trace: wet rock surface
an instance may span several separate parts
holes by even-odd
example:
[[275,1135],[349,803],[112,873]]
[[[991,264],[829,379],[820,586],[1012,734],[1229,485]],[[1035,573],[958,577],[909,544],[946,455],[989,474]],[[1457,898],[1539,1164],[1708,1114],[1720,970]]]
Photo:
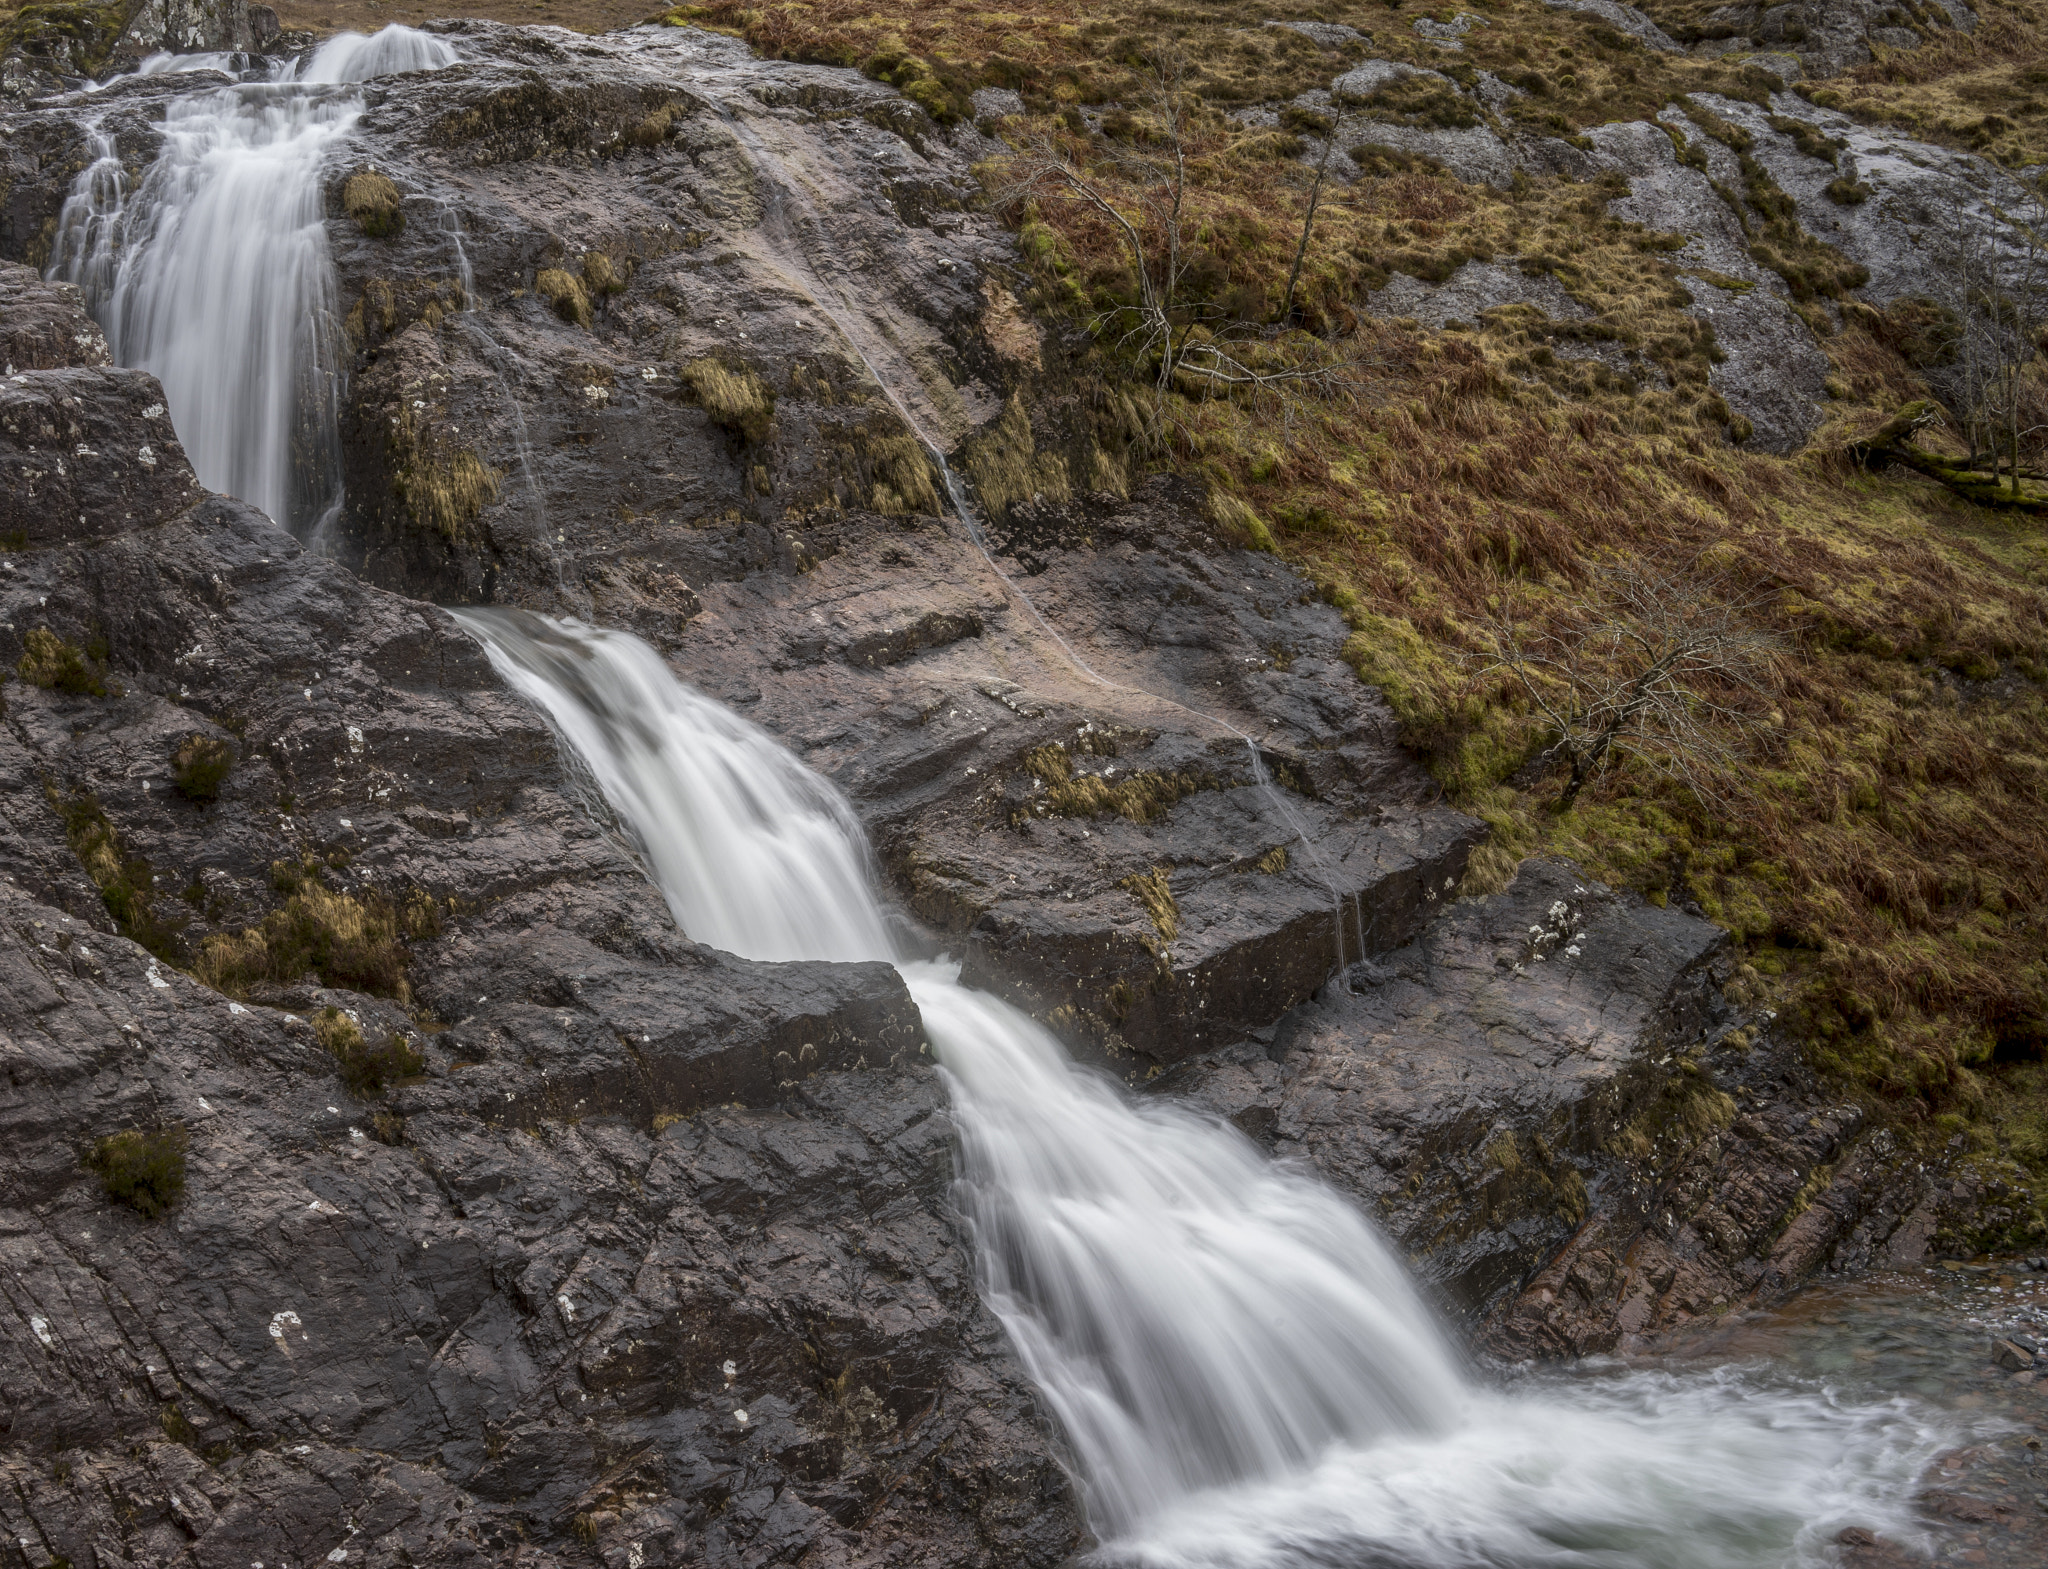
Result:
[[[546,730],[441,611],[363,585],[239,503],[210,496],[168,521],[78,546],[11,551],[0,587],[0,658],[20,666],[0,736],[0,1035],[6,1312],[0,1318],[9,1561],[249,1563],[254,1557],[456,1563],[522,1551],[530,1561],[874,1561],[907,1542],[947,1563],[1056,1563],[1079,1544],[1079,1519],[1029,1392],[974,1290],[971,1258],[949,1215],[950,1131],[913,1004],[887,966],[754,965],[700,948],[679,933],[628,853],[586,812]],[[109,1134],[184,1128],[183,1202],[157,1221],[111,1201],[80,1159]],[[343,1019],[361,1047],[397,1038],[417,1070],[382,1091],[348,1076]],[[180,793],[178,751],[195,733],[228,746],[234,761],[210,801]],[[282,957],[306,928],[305,971],[221,972],[252,928]],[[71,665],[38,654],[31,632],[71,650]],[[80,372],[22,372],[26,389]]]
[[[853,797],[916,935],[1057,1025],[1084,1055],[1207,1105],[1359,1197],[1505,1355],[1624,1349],[1827,1266],[1913,1258],[1981,1198],[1898,1167],[1747,1008],[1714,928],[1534,865],[1503,895],[1457,899],[1477,824],[1445,809],[1343,657],[1343,619],[1273,557],[1225,548],[1185,488],[1138,488],[1079,420],[1056,451],[1013,395],[1042,349],[1005,285],[1006,241],[962,208],[978,143],[848,73],[750,60],[732,41],[678,29],[629,41],[461,24],[462,67],[377,83],[329,208],[352,369],[342,565],[312,555],[249,506],[199,494],[179,449],[153,436],[149,379],[105,368],[70,300],[13,268],[0,277],[11,344],[0,454],[21,475],[50,430],[120,461],[67,469],[63,507],[24,512],[0,582],[0,660],[14,667],[0,737],[0,1050],[5,1050],[0,1509],[24,1563],[353,1561],[1061,1563],[1086,1544],[1056,1443],[988,1313],[947,1203],[952,1137],[913,1005],[886,966],[752,965],[692,943],[524,708],[445,613],[394,592],[575,611],[649,636],[684,676],[768,728]],[[74,104],[10,116],[0,247],[42,253],[85,148]],[[190,1139],[184,1202],[156,1222],[111,1203],[80,1158],[108,1134],[179,1125]],[[940,508],[923,456],[853,351],[884,357],[914,416],[1001,500],[983,552]],[[1629,201],[1661,201],[1683,170],[1664,131],[1645,124],[1570,156],[1631,167]],[[94,104],[125,160],[147,160],[168,78],[114,86]],[[335,1020],[419,1059],[385,1089],[346,1086]],[[345,208],[345,179],[372,166],[398,187],[404,223],[371,235]],[[1804,361],[1765,310],[1760,342],[1793,389],[1759,432],[1796,443]],[[210,797],[181,762],[196,735],[233,760]]]
[[1201,520],[1190,488],[1159,479],[1131,499],[1019,506],[986,559],[957,523],[843,514],[826,530],[791,535],[809,570],[715,584],[670,655],[683,676],[769,728],[849,793],[869,824],[886,872],[937,942],[965,958],[965,977],[1052,1019],[1127,1077],[1247,1035],[1314,991],[1339,960],[1396,944],[1453,895],[1479,825],[1433,802],[1437,789],[1397,746],[1391,714],[1339,658],[1347,628],[1304,579],[1269,555],[1220,547]]
[[1702,920],[1585,882],[1567,862],[1531,861],[1504,893],[1454,904],[1412,944],[1356,967],[1258,1042],[1187,1064],[1160,1087],[1207,1105],[1281,1154],[1303,1159],[1369,1209],[1491,1353],[1515,1360],[1650,1351],[1678,1329],[1781,1296],[1815,1274],[1919,1263],[1996,1199],[1941,1170],[1904,1168],[1889,1132],[1867,1129],[1857,1108],[1826,1104],[1797,1046],[1745,1002],[1749,984],[1732,966],[1725,935]]

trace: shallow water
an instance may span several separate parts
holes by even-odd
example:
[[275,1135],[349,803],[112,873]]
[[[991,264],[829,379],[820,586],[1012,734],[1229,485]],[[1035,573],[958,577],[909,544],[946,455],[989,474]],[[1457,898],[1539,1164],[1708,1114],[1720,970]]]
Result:
[[1911,1551],[1888,1553],[1866,1546],[1848,1556],[1849,1563],[1968,1563],[2000,1569],[2041,1569],[2048,1562],[2048,1375],[1994,1366],[1989,1349],[1994,1338],[2011,1338],[2048,1352],[2048,1273],[2030,1272],[2021,1260],[1904,1270],[1811,1288],[1775,1312],[1737,1315],[1689,1330],[1660,1360],[1674,1369],[1735,1363],[1777,1369],[1785,1376],[1821,1381],[1853,1400],[1897,1394],[1966,1428],[1966,1439],[1942,1455],[1918,1496],[1924,1537]]

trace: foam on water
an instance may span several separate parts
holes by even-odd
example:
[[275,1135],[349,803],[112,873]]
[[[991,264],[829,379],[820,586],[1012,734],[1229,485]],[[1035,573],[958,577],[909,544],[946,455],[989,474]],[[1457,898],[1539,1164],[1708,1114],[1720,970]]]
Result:
[[674,678],[654,651],[630,636],[518,612],[459,612],[503,675],[547,715],[639,848],[682,927],[694,938],[753,958],[893,959],[903,971],[945,1075],[960,1136],[957,1200],[973,1234],[982,1289],[1067,1437],[1104,1561],[1159,1566],[1457,1569],[1764,1569],[1824,1561],[1834,1532],[1850,1524],[1910,1535],[1913,1480],[1957,1432],[1903,1400],[1858,1404],[1760,1367],[1687,1374],[1618,1371],[1493,1387],[1470,1376],[1393,1252],[1356,1208],[1302,1170],[1273,1162],[1232,1127],[1078,1068],[1044,1027],[996,999],[959,985],[956,967],[906,957],[873,891],[870,856],[849,803],[765,733]]

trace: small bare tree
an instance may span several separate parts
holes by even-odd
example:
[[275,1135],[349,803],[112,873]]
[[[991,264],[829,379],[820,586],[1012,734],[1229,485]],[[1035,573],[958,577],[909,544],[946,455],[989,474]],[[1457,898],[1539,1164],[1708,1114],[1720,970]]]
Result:
[[2027,395],[2026,375],[2040,354],[2044,333],[2048,333],[2048,243],[2039,209],[2017,214],[1958,203],[1945,220],[1941,243],[1944,305],[1949,315],[1948,345],[1953,367],[1949,375],[1958,421],[1970,450],[1969,467],[1986,469],[1995,479],[2003,466],[2011,492],[2020,491],[2022,442],[2039,432],[2028,416],[2035,404]]
[[[1136,300],[1119,344],[1141,358],[1158,357],[1156,384],[1162,398],[1179,377],[1220,388],[1342,390],[1347,372],[1367,362],[1360,356],[1317,352],[1308,363],[1275,363],[1239,337],[1214,330],[1219,312],[1193,304],[1185,294],[1194,257],[1187,242],[1192,105],[1182,59],[1164,49],[1151,56],[1143,105],[1151,123],[1128,143],[1107,142],[1083,161],[1058,141],[1041,134],[1010,161],[1008,180],[991,194],[991,205],[1004,210],[1032,201],[1072,203],[1093,212],[1110,226],[1129,266]],[[1288,285],[1286,309],[1289,313],[1323,192],[1334,131],[1319,165]],[[1093,328],[1100,333],[1120,311],[1098,318]]]
[[1487,632],[1490,645],[1479,673],[1506,673],[1556,733],[1544,757],[1569,773],[1556,808],[1568,811],[1588,782],[1618,755],[1628,755],[1682,782],[1705,801],[1715,798],[1708,774],[1736,763],[1769,707],[1779,637],[1751,623],[1766,602],[1764,595],[1731,593],[1725,579],[1692,569],[1670,573],[1633,563],[1601,572],[1597,592],[1575,597],[1566,626],[1538,631],[1519,622],[1505,595]]

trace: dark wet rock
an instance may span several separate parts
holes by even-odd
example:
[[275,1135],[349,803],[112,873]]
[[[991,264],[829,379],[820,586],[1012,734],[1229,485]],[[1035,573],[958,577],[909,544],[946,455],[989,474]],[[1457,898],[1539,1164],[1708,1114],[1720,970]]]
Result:
[[1904,1162],[1890,1132],[1868,1128],[1858,1108],[1827,1104],[1797,1045],[1774,1033],[1718,927],[1587,882],[1566,862],[1530,861],[1505,893],[1455,903],[1410,946],[1366,963],[1286,1018],[1268,1041],[1187,1064],[1158,1087],[1202,1102],[1278,1152],[1303,1158],[1369,1208],[1491,1352],[1518,1360],[1637,1350],[1693,1321],[1780,1297],[1817,1273],[1920,1261],[1939,1237],[1952,1239],[1984,1201],[1939,1172]]
[[0,380],[0,534],[16,548],[64,544],[154,526],[187,509],[203,496],[167,414],[160,384],[144,373],[104,365],[17,373]]
[[1163,1081],[1164,1088],[1201,1100],[1283,1153],[1302,1157],[1368,1208],[1454,1304],[1476,1315],[1556,1253],[1594,1206],[1586,1184],[1610,1141],[1656,1100],[1671,1077],[1670,1054],[1696,1045],[1704,1027],[1731,1012],[1719,995],[1728,972],[1726,935],[1708,923],[1590,884],[1565,862],[1531,861],[1504,894],[1456,902],[1414,942],[1362,964],[1285,1019],[1261,1051],[1191,1066]]
[[853,797],[905,902],[965,963],[968,980],[1019,1000],[1132,1075],[1247,1035],[1313,992],[1339,960],[1396,945],[1454,893],[1479,825],[1431,802],[1437,789],[1397,746],[1391,714],[1338,657],[1348,629],[1304,579],[1269,555],[1221,547],[1199,517],[1197,491],[1158,479],[1132,500],[1017,507],[998,547],[1017,588],[1008,587],[957,524],[846,513],[790,535],[793,557],[813,565],[706,587],[703,611],[669,647],[684,676],[764,724]]
[[[355,155],[397,182],[407,223],[396,240],[331,225],[355,375],[343,424],[351,508],[341,525],[344,555],[374,581],[439,597],[579,608],[610,622],[686,617],[706,577],[743,575],[777,558],[783,518],[821,503],[898,510],[934,505],[918,447],[861,363],[844,322],[871,354],[885,348],[916,420],[949,450],[999,414],[1019,362],[1007,276],[1009,241],[992,218],[972,211],[971,163],[993,147],[969,126],[943,131],[893,91],[847,71],[756,59],[735,39],[671,27],[600,38],[466,22],[446,27],[467,62],[444,72],[377,83]],[[406,496],[460,454],[473,454],[496,475],[494,498],[458,528],[436,528]],[[772,417],[741,431],[702,406],[691,368],[709,361],[754,377],[772,398]],[[541,272],[574,281],[584,303],[552,307],[536,286]]]
[[0,262],[0,288],[9,304],[8,314],[0,323],[0,375],[11,377],[19,371],[60,368],[105,366],[111,362],[104,334],[87,312],[81,292],[73,285],[43,281],[31,269]]
[[[367,587],[238,502],[211,496],[160,525],[12,554],[0,590],[0,659],[14,663],[34,630],[88,651],[101,693],[9,684],[0,745],[0,1245],[11,1311],[0,1316],[1,1507],[21,1563],[295,1558],[459,1564],[521,1547],[525,1561],[880,1563],[909,1545],[952,1564],[1057,1563],[1080,1546],[1078,1514],[1027,1386],[984,1308],[947,1202],[952,1134],[908,992],[887,966],[747,963],[691,944],[615,837],[587,814],[545,728],[441,611]],[[309,885],[315,914],[341,901],[399,918],[392,976],[256,976],[238,1000],[200,983],[210,944],[276,917]],[[109,1200],[80,1158],[101,1136],[178,1125],[188,1132],[183,1203],[155,1222]],[[424,1070],[381,1093],[350,1091],[317,1032],[332,1007],[371,1042],[398,1034]],[[174,789],[172,753],[195,732],[231,746],[235,762],[210,803]],[[114,399],[97,412],[137,436],[141,416]]]

